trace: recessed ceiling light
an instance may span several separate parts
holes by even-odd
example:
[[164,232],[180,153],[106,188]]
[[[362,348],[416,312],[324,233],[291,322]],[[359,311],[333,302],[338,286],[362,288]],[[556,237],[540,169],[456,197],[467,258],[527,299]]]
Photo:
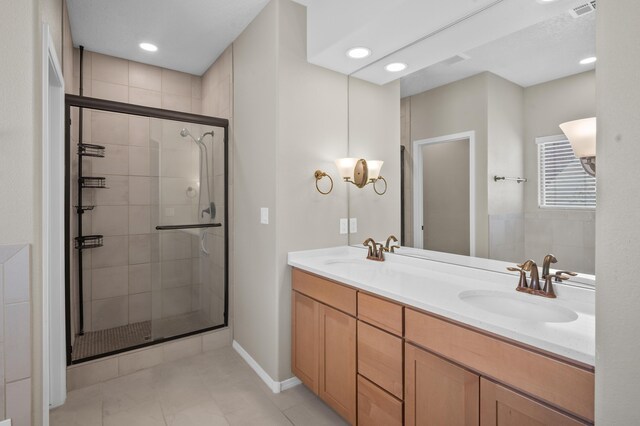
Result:
[[365,47],[354,47],[356,48],[349,49],[347,52],[347,56],[354,59],[360,59],[365,58],[371,55],[371,50]]
[[580,62],[581,65],[585,65],[594,63],[598,60],[597,59],[596,57],[587,57],[589,58],[582,59]]
[[143,42],[139,44],[139,46],[140,48],[146,51],[152,52],[156,52],[158,49],[159,48],[155,45],[150,43],[144,42]]
[[385,66],[385,69],[389,72],[399,72],[405,70],[407,67],[407,65],[403,63],[391,63]]

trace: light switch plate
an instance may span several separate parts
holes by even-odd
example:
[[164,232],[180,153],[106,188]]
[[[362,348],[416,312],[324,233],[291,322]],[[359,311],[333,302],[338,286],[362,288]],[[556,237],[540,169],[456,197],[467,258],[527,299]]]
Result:
[[346,218],[341,218],[340,221],[340,234],[348,234],[348,219]]
[[269,222],[269,209],[265,207],[262,207],[260,210],[260,223],[263,224],[268,224]]
[[350,218],[349,227],[349,232],[352,234],[357,233],[357,218]]

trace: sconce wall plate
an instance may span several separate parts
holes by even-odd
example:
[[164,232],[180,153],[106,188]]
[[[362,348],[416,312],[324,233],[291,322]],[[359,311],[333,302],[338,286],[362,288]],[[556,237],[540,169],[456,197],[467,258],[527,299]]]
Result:
[[365,159],[359,159],[356,164],[354,169],[353,178],[353,184],[359,188],[362,188],[367,185],[368,181],[368,167],[367,163]]
[[[379,195],[383,195],[387,190],[387,181],[379,174],[384,161],[372,160],[368,162],[364,159],[350,158],[341,158],[335,162],[342,178],[345,182],[350,183],[359,188],[364,188],[367,184],[372,184],[374,191]],[[384,190],[379,191],[375,184],[379,181],[384,181]]]

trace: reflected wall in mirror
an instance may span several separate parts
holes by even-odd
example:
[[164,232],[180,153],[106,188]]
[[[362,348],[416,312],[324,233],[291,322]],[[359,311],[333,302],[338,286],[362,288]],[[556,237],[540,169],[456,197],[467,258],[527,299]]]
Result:
[[[371,227],[359,218],[359,235],[397,233],[405,246],[512,262],[521,262],[529,258],[540,262],[547,253],[554,253],[559,260],[558,267],[594,275],[595,243],[595,179],[583,172],[559,126],[566,121],[595,116],[595,65],[580,65],[580,59],[595,54],[595,12],[578,18],[565,13],[463,53],[457,60],[447,60],[430,66],[401,79],[401,144],[404,148],[403,232],[400,236],[400,227]],[[351,212],[359,210],[359,197],[350,196]],[[524,178],[526,183],[508,179],[495,181],[495,177]],[[379,204],[395,202],[390,198],[380,198]],[[394,157],[400,157],[400,147],[394,147]],[[388,182],[391,188],[400,184],[398,180]],[[387,235],[370,235],[383,241]],[[362,242],[353,238],[349,241],[355,245]],[[457,31],[455,26],[446,31]]]

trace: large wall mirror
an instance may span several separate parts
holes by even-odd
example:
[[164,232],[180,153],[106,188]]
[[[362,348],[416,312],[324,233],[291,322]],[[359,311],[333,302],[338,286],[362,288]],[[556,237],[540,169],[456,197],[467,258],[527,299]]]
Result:
[[[553,253],[558,259],[557,267],[591,275],[595,274],[595,179],[584,171],[559,126],[565,122],[595,116],[595,64],[583,59],[595,56],[595,12],[578,17],[563,13],[419,70],[388,85],[388,109],[376,108],[376,113],[392,115],[387,134],[350,134],[349,156],[367,155],[385,161],[381,173],[387,180],[389,191],[381,197],[366,187],[349,189],[350,216],[359,219],[357,232],[350,234],[350,245],[360,245],[368,236],[383,241],[392,233],[402,240],[402,254],[427,256],[435,252],[519,263],[530,258],[540,262],[546,254]],[[359,101],[350,103],[350,128],[367,129],[358,121],[386,119],[371,112],[371,106],[386,99],[364,99],[355,95],[363,81],[351,78],[349,96]],[[385,137],[386,143],[376,142]]]

